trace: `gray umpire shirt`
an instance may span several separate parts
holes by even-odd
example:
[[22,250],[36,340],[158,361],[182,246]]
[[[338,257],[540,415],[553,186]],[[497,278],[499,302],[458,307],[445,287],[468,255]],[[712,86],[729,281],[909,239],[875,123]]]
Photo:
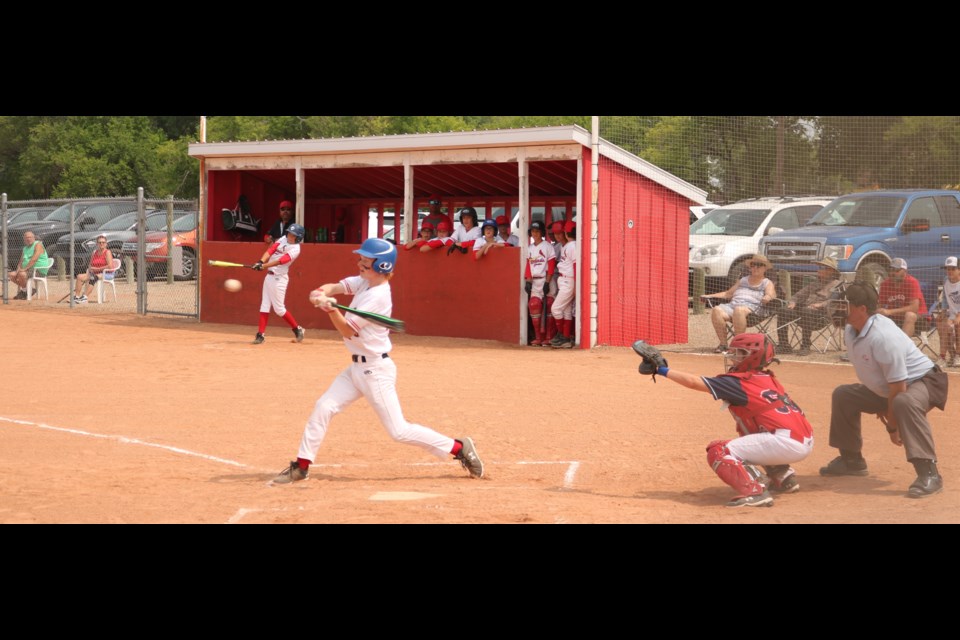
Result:
[[875,314],[869,317],[860,334],[849,324],[845,327],[845,338],[851,362],[861,383],[877,395],[885,398],[889,396],[889,384],[906,381],[908,385],[926,375],[934,366],[933,362],[920,351],[909,337],[891,320],[884,316]]

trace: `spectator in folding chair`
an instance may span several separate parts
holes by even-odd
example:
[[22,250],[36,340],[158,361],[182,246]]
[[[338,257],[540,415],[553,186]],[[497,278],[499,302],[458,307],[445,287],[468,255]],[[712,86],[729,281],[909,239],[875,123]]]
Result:
[[748,316],[752,313],[759,312],[762,306],[775,300],[777,296],[774,283],[765,276],[766,270],[772,266],[766,257],[756,253],[748,263],[750,271],[749,275],[742,278],[725,292],[702,296],[711,304],[710,300],[718,298],[727,300],[731,302],[713,306],[711,313],[711,321],[720,342],[714,353],[723,353],[727,351],[727,323],[732,323],[734,336],[744,333],[749,325]]
[[939,366],[960,367],[960,270],[957,256],[951,256],[946,259],[944,267],[946,271],[946,277],[943,282],[943,301],[936,317],[936,323],[940,341],[940,355]]
[[919,281],[914,277],[907,274],[907,262],[902,258],[895,258],[890,264],[891,275],[881,283],[879,290],[879,307],[875,313],[888,317],[910,337],[914,336],[918,316],[927,314],[927,307]]
[[817,281],[804,287],[789,299],[785,308],[778,312],[778,344],[776,350],[777,354],[793,353],[793,349],[789,342],[788,332],[790,323],[798,321],[802,331],[802,339],[797,355],[802,356],[809,355],[812,343],[812,333],[830,324],[831,320],[828,313],[829,300],[841,282],[837,261],[829,257],[815,263],[819,266],[817,277]]
[[52,259],[48,256],[42,243],[36,240],[35,235],[31,230],[23,233],[23,246],[21,259],[15,270],[8,273],[8,279],[21,289],[14,299],[25,300],[27,296],[26,287],[30,272],[37,266],[43,267],[43,274],[45,275],[49,266],[52,266]]

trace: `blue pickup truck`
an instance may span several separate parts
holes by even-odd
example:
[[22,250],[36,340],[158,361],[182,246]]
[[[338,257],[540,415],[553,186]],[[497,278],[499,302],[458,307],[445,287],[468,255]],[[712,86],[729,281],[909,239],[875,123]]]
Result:
[[943,279],[942,267],[945,257],[960,255],[960,192],[951,190],[891,190],[855,193],[839,197],[828,204],[804,226],[765,237],[761,241],[759,249],[778,269],[790,271],[797,278],[817,272],[816,261],[830,256],[836,259],[842,275],[846,280],[863,279],[877,283],[888,275],[889,265],[893,258],[905,258],[909,273],[926,285]]

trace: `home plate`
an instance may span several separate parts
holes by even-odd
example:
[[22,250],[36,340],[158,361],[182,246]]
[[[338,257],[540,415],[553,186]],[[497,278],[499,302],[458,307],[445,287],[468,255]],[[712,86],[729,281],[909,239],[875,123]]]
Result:
[[368,499],[374,501],[407,501],[416,500],[439,497],[442,494],[436,494],[417,492],[377,492]]

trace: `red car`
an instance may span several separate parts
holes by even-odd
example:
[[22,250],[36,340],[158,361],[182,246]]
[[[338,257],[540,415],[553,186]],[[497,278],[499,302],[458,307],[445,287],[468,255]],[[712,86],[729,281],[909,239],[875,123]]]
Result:
[[[173,224],[173,245],[181,247],[182,254],[183,276],[177,276],[186,279],[195,279],[198,273],[197,264],[197,212],[191,212],[176,219]],[[157,275],[166,274],[168,250],[168,234],[165,226],[162,230],[145,234],[145,257],[148,269],[148,275]],[[123,254],[131,256],[136,261],[137,247],[137,242],[124,242],[122,250]]]

